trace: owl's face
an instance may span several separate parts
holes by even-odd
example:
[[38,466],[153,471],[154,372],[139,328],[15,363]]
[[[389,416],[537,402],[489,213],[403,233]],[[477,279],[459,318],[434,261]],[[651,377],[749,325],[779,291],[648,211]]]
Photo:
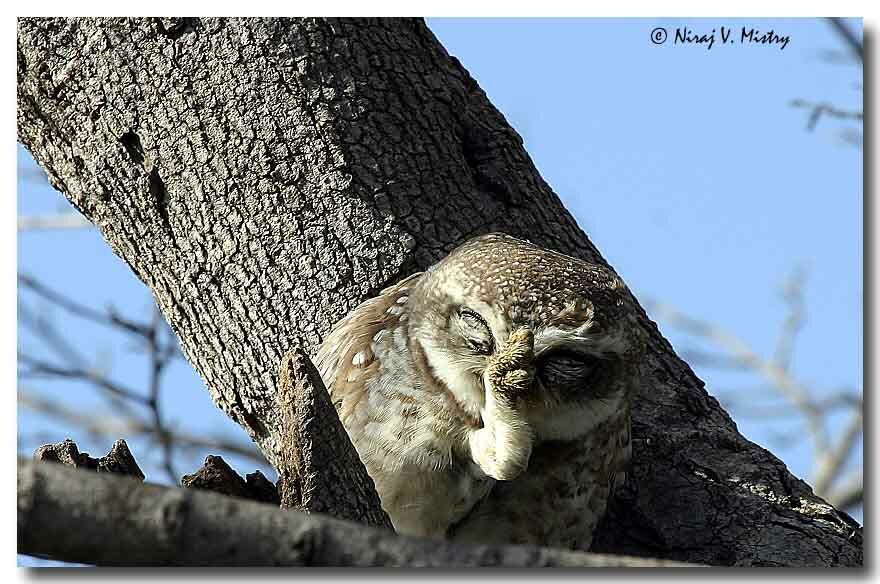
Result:
[[629,294],[619,279],[606,269],[497,233],[469,240],[424,273],[411,275],[362,303],[338,322],[319,348],[315,361],[346,429],[367,468],[396,529],[413,534],[453,536],[462,540],[552,544],[570,547],[589,546],[590,534],[629,456],[629,396],[635,384],[641,348]]
[[534,356],[528,366],[533,375],[530,387],[518,400],[538,440],[570,440],[586,434],[613,415],[628,409],[628,400],[635,379],[627,365],[640,349],[625,315],[626,292],[623,283],[607,269],[535,246],[508,236],[494,234],[468,241],[424,274],[410,298],[410,342],[418,345],[433,373],[453,395],[464,411],[478,419],[485,402],[486,386],[484,373],[493,355],[504,349],[512,332],[526,328],[534,336]]

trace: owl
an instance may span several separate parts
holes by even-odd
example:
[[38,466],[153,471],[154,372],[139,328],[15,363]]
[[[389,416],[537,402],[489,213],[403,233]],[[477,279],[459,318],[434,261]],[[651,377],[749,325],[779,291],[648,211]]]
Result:
[[641,350],[625,286],[609,269],[542,248],[531,243],[498,233],[472,238],[424,272],[411,275],[358,306],[335,325],[317,351],[315,362],[344,426],[376,486],[382,505],[398,532],[473,542],[528,543],[588,549],[592,531],[605,509],[615,478],[619,481],[630,454],[629,412]]

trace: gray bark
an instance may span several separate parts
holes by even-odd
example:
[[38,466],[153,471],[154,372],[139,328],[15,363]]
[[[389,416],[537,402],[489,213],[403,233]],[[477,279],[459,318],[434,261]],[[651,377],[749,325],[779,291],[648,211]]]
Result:
[[260,472],[248,473],[244,479],[224,461],[222,457],[209,455],[200,469],[193,473],[184,475],[180,481],[182,487],[208,490],[228,496],[239,497],[276,505],[280,503],[277,487]]
[[[435,539],[400,536],[392,532],[316,514],[310,515],[294,511],[281,512],[274,506],[200,490],[162,487],[127,477],[120,478],[67,468],[61,465],[18,461],[18,546],[21,553],[106,566],[280,566],[433,567],[684,567],[676,562],[599,554],[589,554],[531,546],[464,546]],[[76,537],[62,538],[48,536],[58,531],[76,533]]]
[[[437,260],[467,236],[499,230],[581,258],[606,264],[532,164],[518,136],[454,57],[450,57],[420,20],[25,19],[18,22],[18,135],[55,184],[100,231],[113,249],[147,285],[218,406],[243,426],[275,466],[282,462],[283,442],[276,382],[282,355],[298,343],[314,348],[337,319],[384,286]],[[649,340],[633,414],[634,461],[623,496],[616,501],[594,541],[593,549],[723,565],[862,565],[861,529],[849,518],[821,501],[772,454],[746,440],[640,308],[639,319]]]
[[144,481],[145,477],[125,441],[121,439],[115,441],[108,454],[97,459],[79,451],[78,447],[74,441],[69,438],[60,443],[43,445],[34,452],[34,460],[38,462],[52,462],[95,471],[101,473],[115,473],[134,477]]
[[283,359],[278,382],[278,397],[282,415],[282,439],[284,450],[279,470],[279,491],[282,508],[291,508],[310,513],[324,513],[335,517],[393,530],[391,520],[382,508],[373,482],[350,440],[331,402],[329,394],[317,370],[303,350],[298,347],[289,352]]

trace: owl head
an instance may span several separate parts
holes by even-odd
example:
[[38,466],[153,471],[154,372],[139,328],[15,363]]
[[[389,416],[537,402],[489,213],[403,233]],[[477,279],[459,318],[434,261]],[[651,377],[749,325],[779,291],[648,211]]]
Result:
[[528,328],[533,338],[532,380],[529,389],[518,399],[538,440],[570,440],[586,434],[612,416],[629,409],[629,398],[636,381],[635,368],[641,350],[632,311],[628,309],[629,294],[621,280],[605,267],[561,254],[503,234],[490,234],[469,240],[428,270],[418,282],[410,297],[410,342],[424,358],[433,375],[452,393],[465,412],[478,418],[485,401],[484,373],[491,356],[505,348],[512,332]]

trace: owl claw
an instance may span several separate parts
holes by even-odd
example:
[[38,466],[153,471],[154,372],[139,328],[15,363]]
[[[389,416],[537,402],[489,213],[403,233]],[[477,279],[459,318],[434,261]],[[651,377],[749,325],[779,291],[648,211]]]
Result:
[[486,475],[496,480],[503,481],[509,481],[515,479],[525,471],[528,465],[532,448],[533,436],[530,428],[523,426],[514,432],[502,431],[497,425],[493,428],[488,426],[476,431],[470,435],[470,446],[473,459]]
[[486,371],[488,380],[488,391],[510,406],[514,405],[517,399],[525,394],[531,385],[534,375],[534,337],[532,331],[526,328],[521,328],[511,334],[504,348],[491,358]]
[[531,330],[523,328],[512,332],[504,348],[491,358],[485,373],[485,405],[483,409],[483,427],[471,435],[471,451],[474,460],[487,475],[497,480],[508,481],[517,477],[527,468],[535,435],[516,406],[519,398],[525,395],[531,386],[534,375],[534,338]]

